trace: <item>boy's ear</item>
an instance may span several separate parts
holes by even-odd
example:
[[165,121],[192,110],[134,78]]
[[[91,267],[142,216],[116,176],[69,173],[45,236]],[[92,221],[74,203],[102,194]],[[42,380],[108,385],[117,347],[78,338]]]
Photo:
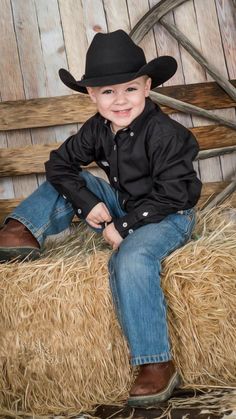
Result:
[[152,79],[149,77],[148,77],[145,83],[145,97],[148,97],[149,95],[149,94],[151,87]]
[[95,104],[96,102],[96,96],[93,88],[91,87],[86,87],[89,95],[91,99]]

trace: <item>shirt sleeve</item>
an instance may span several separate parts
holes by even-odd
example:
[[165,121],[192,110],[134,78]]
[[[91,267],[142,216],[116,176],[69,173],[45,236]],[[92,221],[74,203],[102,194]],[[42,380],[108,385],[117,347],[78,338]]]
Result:
[[85,166],[94,161],[95,155],[94,137],[92,131],[91,122],[89,119],[83,126],[78,133],[68,138],[58,149],[51,152],[49,160],[45,163],[46,175],[47,179],[59,193],[70,202],[79,216],[85,218],[90,211],[97,203],[102,201],[87,188],[85,180],[80,176],[81,170],[81,165]]
[[192,163],[199,149],[198,144],[192,133],[183,127],[183,132],[173,132],[167,133],[153,132],[147,146],[150,164],[150,168],[152,179],[152,188],[149,194],[138,201],[134,209],[126,215],[114,221],[115,227],[124,238],[132,231],[143,225],[154,222],[159,222],[169,214],[177,212],[178,210],[190,208],[195,205],[200,195],[201,187],[201,183],[197,177]]

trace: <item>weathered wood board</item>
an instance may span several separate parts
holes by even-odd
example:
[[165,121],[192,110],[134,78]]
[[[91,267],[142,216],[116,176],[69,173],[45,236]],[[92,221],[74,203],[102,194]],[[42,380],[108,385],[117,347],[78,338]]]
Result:
[[[95,110],[86,97],[80,98],[62,84],[58,76],[58,69],[62,67],[67,68],[79,79],[84,72],[86,50],[95,33],[111,31],[121,28],[129,32],[143,15],[160,0],[64,0],[0,0],[1,11],[0,16],[0,53],[1,59],[0,82],[0,101],[47,98],[72,94],[72,99],[67,98],[60,103],[60,107],[55,103],[55,120],[47,128],[43,123],[43,114],[41,123],[33,125],[29,123],[24,131],[19,131],[21,117],[25,123],[32,116],[28,110],[25,116],[12,113],[13,130],[0,134],[0,148],[15,148],[36,145],[53,144],[62,141],[78,129],[77,121],[82,122]],[[233,0],[188,0],[166,15],[169,21],[177,26],[209,61],[213,63],[224,76],[230,79],[236,79],[236,58],[235,41],[236,37],[235,8]],[[144,49],[148,61],[158,55],[172,55],[177,59],[179,66],[176,75],[166,83],[166,92],[178,98],[186,97],[186,101],[196,104],[205,99],[203,107],[214,109],[223,115],[235,120],[235,111],[232,100],[224,93],[219,107],[218,95],[209,101],[209,93],[212,87],[211,78],[206,72],[162,26],[160,22],[149,31],[140,44]],[[199,162],[195,166],[203,182],[225,180],[230,180],[236,173],[236,153]],[[44,179],[39,175],[29,175],[23,177],[5,178],[0,181],[0,198],[16,198],[28,195]],[[212,121],[184,114],[174,113],[171,116],[190,128],[195,127],[212,125]],[[77,108],[74,112],[75,118],[68,123],[67,116],[76,101],[80,101],[80,108],[84,118],[77,118]],[[221,141],[229,145],[231,141],[228,130],[226,136],[221,130],[216,147],[222,146]],[[0,107],[0,127],[9,123],[4,118],[4,109]],[[196,89],[195,83],[204,83]],[[62,115],[60,120],[56,111]],[[184,84],[189,85],[186,90]]]

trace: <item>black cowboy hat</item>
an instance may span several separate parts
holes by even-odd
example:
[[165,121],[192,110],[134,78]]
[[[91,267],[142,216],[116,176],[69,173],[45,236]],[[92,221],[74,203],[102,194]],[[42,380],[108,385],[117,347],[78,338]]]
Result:
[[70,88],[83,93],[87,93],[86,87],[104,86],[128,82],[143,75],[148,75],[152,80],[151,90],[171,78],[175,73],[177,69],[177,62],[173,57],[167,56],[162,56],[154,59],[147,63],[142,49],[134,43],[127,33],[122,30],[118,30],[113,32],[105,34],[101,33],[97,33],[94,37],[88,49],[86,56],[86,62],[85,75],[78,82],[66,69],[59,69],[59,75],[63,83]]

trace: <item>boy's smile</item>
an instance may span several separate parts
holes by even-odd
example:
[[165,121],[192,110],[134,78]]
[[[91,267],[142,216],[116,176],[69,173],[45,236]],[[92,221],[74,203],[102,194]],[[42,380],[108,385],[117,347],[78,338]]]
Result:
[[145,98],[148,97],[151,85],[151,79],[146,76],[141,76],[141,77],[126,83],[119,84],[100,87],[87,88],[89,94],[93,102],[96,103],[98,111],[104,118],[111,121],[111,129],[115,132],[130,125],[133,120],[141,114],[145,106]]

